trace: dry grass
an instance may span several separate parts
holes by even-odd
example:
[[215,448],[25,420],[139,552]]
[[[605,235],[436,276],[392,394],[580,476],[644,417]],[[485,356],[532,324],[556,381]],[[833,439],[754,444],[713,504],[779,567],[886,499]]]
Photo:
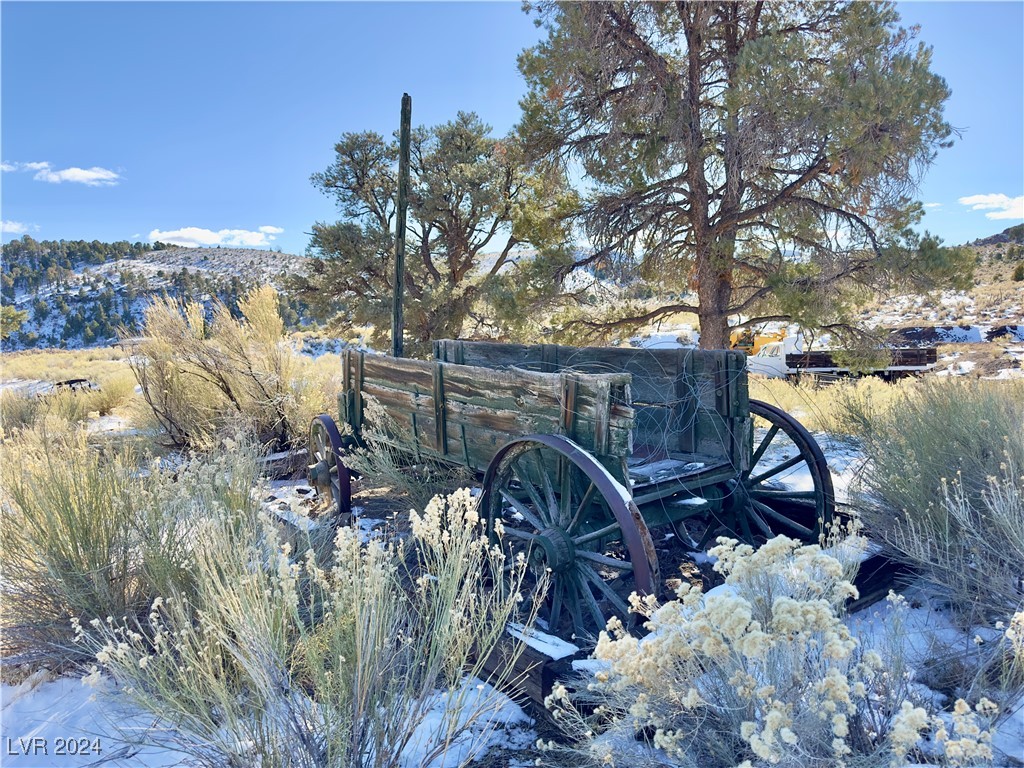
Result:
[[795,417],[809,430],[830,432],[836,434],[852,434],[855,427],[847,421],[845,406],[847,402],[863,403],[867,407],[884,410],[890,408],[898,399],[915,386],[915,381],[910,379],[891,384],[876,377],[851,378],[826,385],[802,382],[794,383],[786,380],[752,376],[749,380],[749,396],[776,406]]
[[127,371],[126,352],[118,347],[99,347],[82,350],[50,350],[3,353],[0,357],[0,380],[21,379],[48,381],[52,382],[74,378],[87,378],[95,382]]
[[35,425],[45,418],[55,418],[70,425],[82,423],[92,416],[107,416],[122,408],[127,415],[131,402],[136,399],[134,378],[129,371],[121,368],[111,373],[105,373],[92,381],[98,383],[98,389],[86,391],[72,391],[64,390],[38,396],[10,390],[0,391],[0,435],[8,434],[15,430]]
[[[844,401],[845,419],[862,443],[863,451],[870,459],[859,480],[859,506],[869,532],[955,597],[955,603],[978,620],[1015,610],[1024,599],[1019,587],[1022,574],[1007,566],[1007,555],[1014,559],[1024,557],[1024,533],[1020,526],[1020,474],[1024,465],[1024,382],[931,379],[919,383],[885,404],[851,400]],[[1010,579],[1004,588],[997,588],[998,575]],[[1009,554],[1020,548],[1015,558]]]

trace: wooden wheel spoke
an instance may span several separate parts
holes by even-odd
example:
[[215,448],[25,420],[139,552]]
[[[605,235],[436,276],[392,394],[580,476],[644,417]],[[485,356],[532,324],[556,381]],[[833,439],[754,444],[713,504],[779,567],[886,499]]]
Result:
[[549,523],[556,524],[559,510],[559,505],[555,495],[549,472],[545,470],[538,451],[533,454],[535,462],[542,481],[544,494],[548,515],[546,516]]
[[503,530],[504,535],[521,540],[529,541],[532,542],[537,538],[535,534],[529,532],[521,529],[510,526],[505,526]]
[[783,462],[755,477],[748,480],[748,484],[755,485],[788,469],[806,460],[803,455],[797,455]]
[[570,521],[572,508],[572,485],[573,487],[571,465],[567,464],[564,459],[560,459],[559,465],[561,482],[558,503],[557,525],[564,530],[566,529]]
[[775,521],[787,527],[801,536],[808,540],[812,540],[816,537],[812,530],[793,520],[764,503],[752,499],[751,504],[760,512]]
[[[545,506],[536,488],[526,473],[517,461],[512,466],[513,471],[520,484],[533,502],[537,517],[543,520],[545,518],[544,511]],[[542,524],[537,526],[538,530],[542,530],[547,526]]]
[[790,491],[785,489],[765,488],[750,488],[748,493],[757,498],[784,500],[816,500],[819,496],[818,492],[814,491]]
[[753,542],[754,539],[750,525],[750,517],[752,516],[744,511],[739,514],[739,521],[740,531],[742,539],[747,542]]
[[746,511],[748,519],[753,522],[755,527],[759,529],[760,533],[768,538],[772,538],[774,534],[770,527],[763,518],[755,506],[753,501]]
[[572,539],[574,545],[578,546],[613,534],[617,532],[621,533],[621,529],[617,522],[613,522],[607,526]]
[[578,583],[578,590],[594,622],[595,631],[591,633],[596,637],[599,632],[606,627],[607,619],[601,610],[594,595],[592,590],[586,581],[573,577]]
[[583,496],[566,530],[570,534],[576,529],[583,518],[584,514],[589,507],[596,489],[596,484],[591,482]]
[[561,613],[563,598],[563,587],[562,582],[559,578],[552,587],[552,595],[549,616],[549,629],[554,632],[557,632],[557,628],[561,617]]
[[538,531],[544,530],[545,527],[534,513],[524,504],[513,496],[508,490],[501,488],[499,490],[501,497],[511,505],[515,511],[521,515],[524,519]]
[[582,632],[584,625],[580,603],[580,598],[575,580],[562,580],[566,587],[572,587],[572,590],[565,590],[570,593],[565,596],[573,621],[574,627],[578,633]]
[[757,449],[751,458],[750,467],[744,475],[748,475],[753,469],[764,454],[771,443],[775,436],[780,430],[780,425],[772,425],[768,432],[762,440]]
[[599,553],[582,550],[577,552],[577,558],[581,558],[619,571],[630,572],[634,569],[631,562],[616,559]]
[[592,567],[585,563],[579,563],[578,566],[580,571],[587,580],[594,584],[598,589],[612,605],[617,613],[623,616],[628,615],[629,609],[625,601],[612,588]]

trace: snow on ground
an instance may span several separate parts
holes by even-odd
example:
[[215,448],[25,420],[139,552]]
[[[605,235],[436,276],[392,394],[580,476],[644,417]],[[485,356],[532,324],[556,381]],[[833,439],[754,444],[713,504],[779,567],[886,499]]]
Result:
[[663,349],[696,347],[699,342],[700,334],[691,325],[685,324],[671,326],[659,324],[657,330],[649,334],[642,334],[629,339],[630,346],[648,349]]
[[[953,623],[948,605],[920,584],[913,584],[901,594],[905,604],[899,609],[892,600],[879,603],[851,615],[847,623],[864,648],[875,648],[887,663],[892,660],[892,638],[897,639],[897,645],[909,666],[917,672],[915,691],[920,696],[931,699],[936,707],[951,704],[945,696],[927,687],[927,669],[934,661],[954,652],[969,657],[978,652],[979,640],[991,642],[998,633],[988,628],[959,628]],[[999,717],[993,731],[994,765],[1010,767],[1024,765],[1024,696]]]
[[0,762],[7,768],[52,768],[56,766],[84,766],[100,763],[123,768],[161,768],[184,765],[185,755],[169,748],[154,746],[155,725],[151,716],[127,704],[108,679],[92,689],[76,677],[63,677],[48,681],[46,672],[37,672],[17,686],[0,685],[0,712]]
[[[488,703],[495,691],[493,687],[475,678],[468,678],[464,684],[466,691],[457,691],[456,695],[465,695],[462,711],[466,713],[459,722],[470,726],[443,753],[428,761],[437,735],[445,725],[444,706],[449,694],[441,693],[435,706],[418,727],[402,755],[400,763],[403,768],[451,768],[462,765],[467,761],[480,759],[491,749],[525,750],[535,743],[537,735],[533,728],[533,722],[517,704],[503,694],[498,694],[498,706],[494,708]],[[489,714],[478,722],[468,722],[472,712],[482,707],[489,709]]]
[[977,364],[975,361],[963,361],[961,362],[955,362],[949,365],[946,369],[935,371],[934,375],[941,377],[950,376],[961,376],[966,375],[973,371]]
[[[19,686],[0,685],[2,712],[0,727],[0,763],[7,768],[51,768],[58,765],[82,766],[102,764],[122,768],[166,768],[190,764],[186,754],[166,745],[170,734],[148,714],[128,703],[109,678],[103,678],[96,688],[85,685],[79,677],[62,677],[50,681],[45,672],[34,674]],[[481,757],[491,748],[526,749],[537,739],[532,719],[508,696],[498,695],[494,706],[487,703],[495,689],[474,678],[465,680],[463,724],[474,710],[484,707],[487,715],[474,722],[443,752],[430,759],[438,734],[445,725],[444,709],[448,693],[438,692],[437,700],[415,732],[401,759],[402,768],[450,768]]]

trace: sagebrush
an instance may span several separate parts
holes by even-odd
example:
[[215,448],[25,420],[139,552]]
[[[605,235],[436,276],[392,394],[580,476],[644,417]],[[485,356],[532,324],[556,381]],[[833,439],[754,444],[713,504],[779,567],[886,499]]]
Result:
[[952,715],[939,716],[914,698],[913,676],[898,656],[886,658],[875,649],[863,647],[841,620],[843,603],[857,592],[851,583],[856,557],[845,563],[818,548],[777,536],[756,551],[733,540],[719,539],[715,569],[725,576],[725,584],[706,594],[686,582],[678,589],[678,599],[660,606],[652,599],[634,599],[634,608],[648,617],[649,635],[641,640],[627,634],[614,618],[594,651],[594,672],[574,682],[576,693],[558,685],[546,703],[570,740],[568,747],[549,742],[539,745],[562,764],[702,768],[809,767],[906,765],[907,756],[918,756],[927,736],[938,747],[934,756],[952,765],[981,765],[992,757],[988,727],[998,707],[983,697],[973,707],[959,700]]
[[213,447],[223,436],[242,431],[273,451],[302,445],[312,416],[331,407],[330,380],[321,367],[303,362],[285,341],[278,296],[274,288],[266,286],[252,290],[239,302],[240,318],[234,317],[224,303],[215,304],[209,317],[200,303],[182,304],[169,299],[154,302],[145,312],[144,339],[135,343],[130,363],[156,421],[176,445],[199,449]]
[[105,642],[95,648],[99,665],[123,684],[129,697],[171,727],[173,746],[210,765],[315,766],[425,766],[447,755],[451,765],[466,763],[479,752],[487,725],[508,700],[497,690],[512,683],[512,663],[522,648],[508,647],[505,664],[488,674],[483,661],[497,651],[508,621],[516,615],[524,564],[512,564],[511,577],[479,586],[505,566],[500,550],[486,539],[470,493],[464,490],[432,501],[422,515],[412,513],[412,539],[404,548],[374,540],[363,544],[351,528],[340,528],[331,548],[318,554],[313,548],[293,552],[269,517],[227,508],[199,522],[191,563],[196,576],[195,591],[157,597],[146,620],[135,624],[98,619],[81,631],[81,640],[88,644],[90,630],[101,633]]

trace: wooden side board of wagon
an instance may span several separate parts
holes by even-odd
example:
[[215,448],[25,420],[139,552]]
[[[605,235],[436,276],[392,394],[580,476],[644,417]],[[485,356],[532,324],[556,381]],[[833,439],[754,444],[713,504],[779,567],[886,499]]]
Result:
[[[387,440],[413,463],[427,457],[472,469],[481,480],[481,517],[511,557],[523,555],[546,588],[539,611],[541,627],[558,636],[585,642],[595,637],[613,614],[628,622],[629,593],[668,594],[662,571],[671,578],[684,552],[702,549],[718,534],[728,534],[756,544],[778,533],[817,543],[835,516],[834,491],[824,456],[811,435],[786,412],[748,398],[746,355],[728,350],[597,348],[436,340],[433,361],[401,359],[355,350],[343,352],[342,389],[338,396],[341,430],[329,415],[317,416],[310,429],[310,482],[348,513],[351,481],[343,456],[371,425],[368,403],[372,397],[387,416]],[[662,569],[658,561],[669,555],[675,560]]]

